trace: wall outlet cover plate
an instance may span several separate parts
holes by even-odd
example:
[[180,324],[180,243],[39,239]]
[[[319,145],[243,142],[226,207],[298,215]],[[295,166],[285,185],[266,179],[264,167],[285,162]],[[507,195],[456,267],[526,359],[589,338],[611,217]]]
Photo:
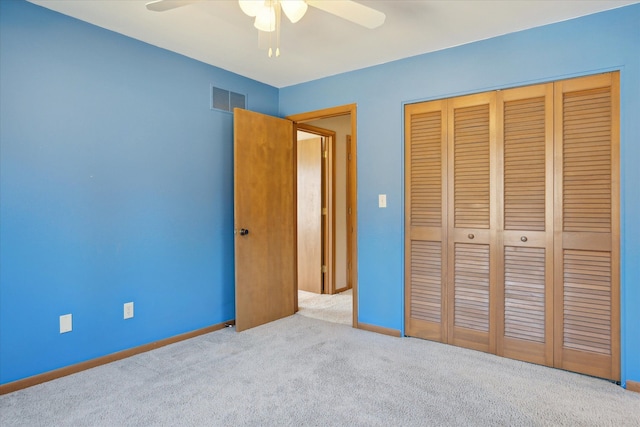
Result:
[[124,304],[124,319],[134,318],[134,304],[133,302],[129,302]]
[[61,335],[63,333],[71,332],[72,330],[72,314],[68,314],[64,315],[61,315],[59,319],[59,323],[60,331]]

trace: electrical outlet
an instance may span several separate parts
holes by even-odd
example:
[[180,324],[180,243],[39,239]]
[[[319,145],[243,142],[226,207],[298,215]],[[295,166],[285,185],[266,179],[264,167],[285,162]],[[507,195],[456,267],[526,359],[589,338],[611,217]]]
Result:
[[59,318],[59,322],[60,334],[70,332],[72,331],[72,314],[67,314],[65,315],[61,315]]
[[124,304],[124,319],[129,319],[134,317],[134,304],[133,302],[129,302]]

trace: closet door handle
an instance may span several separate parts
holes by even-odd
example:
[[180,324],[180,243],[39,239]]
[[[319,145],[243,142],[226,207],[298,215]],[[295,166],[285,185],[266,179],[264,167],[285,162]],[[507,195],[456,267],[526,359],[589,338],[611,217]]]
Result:
[[239,234],[242,236],[248,235],[250,230],[242,228],[244,229],[240,229]]
[[523,242],[527,242],[528,238],[525,236],[523,236],[519,239]]
[[473,239],[475,238],[475,235],[471,233],[469,235],[468,233],[468,238],[472,240]]

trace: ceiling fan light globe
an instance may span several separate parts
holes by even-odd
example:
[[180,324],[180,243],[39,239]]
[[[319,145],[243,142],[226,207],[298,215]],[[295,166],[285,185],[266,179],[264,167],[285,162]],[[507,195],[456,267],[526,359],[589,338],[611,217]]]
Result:
[[262,5],[257,14],[255,18],[254,27],[261,31],[267,32],[271,32],[275,31],[276,23],[276,17],[274,7]]
[[303,0],[280,0],[281,7],[288,19],[293,23],[298,22],[305,14],[308,8],[307,3]]
[[238,0],[239,5],[242,11],[247,15],[251,17],[255,17],[259,11],[264,5],[264,0]]

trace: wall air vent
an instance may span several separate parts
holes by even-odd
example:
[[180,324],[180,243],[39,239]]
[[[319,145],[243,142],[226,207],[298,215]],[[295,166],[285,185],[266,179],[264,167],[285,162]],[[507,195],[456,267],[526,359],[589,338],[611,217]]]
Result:
[[246,109],[246,97],[245,95],[233,92],[223,89],[211,86],[211,108],[217,110],[232,112],[235,107]]

